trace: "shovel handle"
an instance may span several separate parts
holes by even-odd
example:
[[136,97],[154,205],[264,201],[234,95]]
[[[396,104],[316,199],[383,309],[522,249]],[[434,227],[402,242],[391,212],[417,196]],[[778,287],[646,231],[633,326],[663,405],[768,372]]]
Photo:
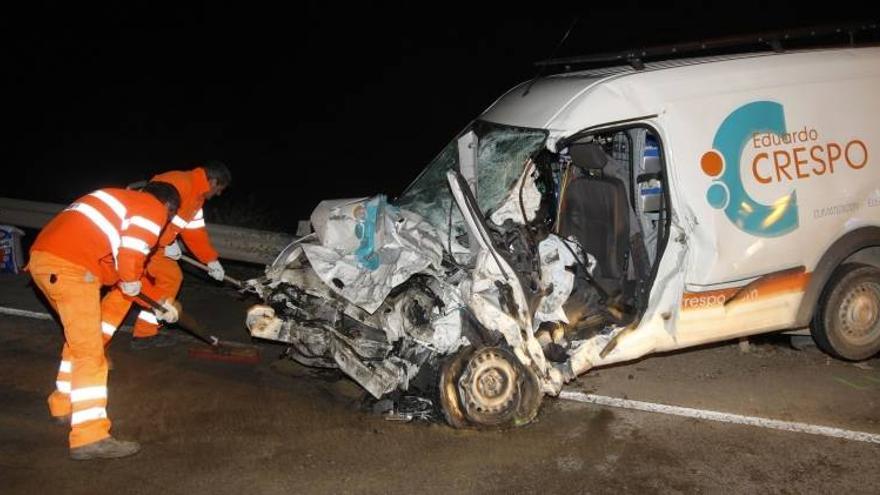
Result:
[[147,304],[152,308],[156,310],[164,312],[165,310],[163,306],[153,299],[145,294],[141,292],[142,293],[138,293],[136,297],[138,298]]
[[[201,269],[207,272],[211,270],[206,265],[186,255],[182,254],[181,259],[192,265]],[[244,287],[244,284],[240,281],[227,275],[224,275],[224,280],[239,288],[240,289]]]
[[[201,328],[197,321],[185,313],[181,311],[179,315],[178,322],[185,330],[199,339],[208,344],[215,347],[219,345],[219,339],[212,335],[206,335]],[[155,310],[161,311],[165,310],[163,306],[153,299],[145,294],[139,293],[136,297],[151,307]]]

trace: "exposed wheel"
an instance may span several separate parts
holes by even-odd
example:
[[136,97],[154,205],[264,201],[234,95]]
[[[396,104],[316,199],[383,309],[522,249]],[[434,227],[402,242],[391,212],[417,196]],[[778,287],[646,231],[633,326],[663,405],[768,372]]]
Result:
[[847,264],[838,268],[832,277],[821,298],[815,314],[811,332],[818,346],[827,353],[843,359],[855,361],[867,359],[880,351],[880,270],[872,266],[860,264]]
[[510,351],[499,347],[484,347],[477,349],[467,347],[445,363],[441,372],[440,389],[441,404],[446,418],[450,425],[459,428],[473,427],[482,428],[498,428],[523,425],[532,421],[537,414],[542,398],[539,381],[534,372],[522,365]]

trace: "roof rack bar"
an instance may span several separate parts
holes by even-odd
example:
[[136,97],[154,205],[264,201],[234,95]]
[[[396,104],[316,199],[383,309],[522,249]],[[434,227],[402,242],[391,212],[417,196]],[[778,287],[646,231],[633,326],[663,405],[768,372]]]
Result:
[[783,42],[808,39],[839,34],[847,34],[850,45],[854,43],[856,33],[874,31],[878,30],[878,24],[874,22],[857,23],[814,27],[775,31],[719,38],[707,40],[657,46],[647,48],[626,50],[619,52],[609,52],[591,55],[549,59],[535,62],[534,66],[543,67],[550,66],[612,63],[627,64],[638,70],[644,68],[645,58],[656,59],[669,58],[686,54],[694,54],[714,49],[765,45],[777,52],[783,51]]

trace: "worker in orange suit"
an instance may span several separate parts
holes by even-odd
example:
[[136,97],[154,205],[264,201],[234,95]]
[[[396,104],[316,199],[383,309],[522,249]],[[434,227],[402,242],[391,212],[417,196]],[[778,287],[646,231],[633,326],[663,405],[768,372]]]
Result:
[[[182,272],[178,264],[182,252],[177,240],[178,235],[197,259],[208,266],[210,277],[222,282],[226,273],[219,261],[217,252],[212,245],[207,232],[202,206],[206,200],[220,195],[231,182],[231,173],[223,162],[211,161],[190,171],[170,171],[154,176],[152,180],[168,183],[174,186],[181,198],[180,208],[162,233],[157,246],[148,259],[142,282],[144,294],[156,301],[175,301],[182,283]],[[177,341],[172,333],[159,332],[160,322],[154,310],[139,300],[133,300],[142,307],[135,322],[131,344],[133,350],[174,345]],[[101,307],[105,318],[105,341],[109,341],[116,329],[124,319],[131,306],[132,299],[125,296],[121,290],[115,289],[106,296]]]
[[[136,453],[141,448],[137,442],[117,440],[110,435],[111,424],[106,410],[108,369],[103,342],[100,292],[102,285],[115,286],[130,298],[140,294],[143,269],[147,257],[158,241],[161,231],[176,213],[180,202],[177,190],[168,183],[150,182],[140,191],[110,188],[100,189],[80,198],[56,216],[42,229],[31,248],[28,269],[36,285],[58,314],[63,325],[65,338],[55,390],[48,399],[51,415],[57,419],[68,418],[71,429],[69,437],[70,457],[77,460],[124,457]],[[174,321],[178,315],[175,307],[166,302],[159,317]]]

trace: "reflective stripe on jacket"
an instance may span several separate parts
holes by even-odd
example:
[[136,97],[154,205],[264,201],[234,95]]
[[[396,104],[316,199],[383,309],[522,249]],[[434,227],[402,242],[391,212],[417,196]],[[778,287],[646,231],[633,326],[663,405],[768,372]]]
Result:
[[167,213],[163,204],[150,194],[132,190],[105,188],[90,193],[80,198],[56,216],[41,230],[30,251],[45,251],[83,267],[101,278],[102,284],[113,285],[120,278],[125,281],[132,281],[140,278],[145,260],[156,243],[167,219]]
[[200,262],[207,263],[217,260],[218,254],[209,239],[202,210],[206,195],[211,189],[204,169],[197,168],[190,171],[171,171],[154,176],[151,181],[165,182],[174,186],[180,194],[181,204],[177,214],[166,227],[159,241],[159,246],[165,246],[172,243],[179,235],[189,249]]

